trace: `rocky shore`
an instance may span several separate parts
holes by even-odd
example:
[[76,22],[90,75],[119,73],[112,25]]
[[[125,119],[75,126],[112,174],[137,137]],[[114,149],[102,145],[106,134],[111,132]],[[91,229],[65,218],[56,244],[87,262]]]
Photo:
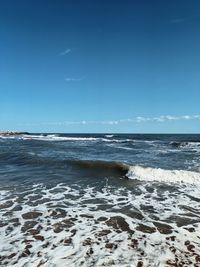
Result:
[[16,135],[27,134],[31,134],[27,132],[23,132],[11,131],[0,131],[0,134],[9,135]]

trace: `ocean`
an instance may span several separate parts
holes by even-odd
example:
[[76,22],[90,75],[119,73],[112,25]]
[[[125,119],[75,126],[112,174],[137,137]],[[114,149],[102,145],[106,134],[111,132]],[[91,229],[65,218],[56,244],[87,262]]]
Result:
[[200,266],[200,135],[133,134],[24,134],[22,135],[0,135],[0,266],[35,267],[79,267],[108,266],[131,267],[167,267],[171,266],[194,267]]

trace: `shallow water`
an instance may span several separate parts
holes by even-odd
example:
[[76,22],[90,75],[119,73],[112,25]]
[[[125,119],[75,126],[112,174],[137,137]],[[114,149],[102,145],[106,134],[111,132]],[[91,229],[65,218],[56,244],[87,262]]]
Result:
[[33,134],[35,135],[0,136],[0,239],[1,255],[0,260],[1,266],[131,266],[200,266],[200,135],[93,135]]

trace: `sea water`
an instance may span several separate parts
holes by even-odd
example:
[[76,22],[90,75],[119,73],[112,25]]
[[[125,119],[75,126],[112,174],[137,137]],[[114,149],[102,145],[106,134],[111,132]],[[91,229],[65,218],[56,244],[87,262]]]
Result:
[[200,135],[173,135],[89,134],[33,134],[29,135],[0,135],[0,266],[35,267],[67,266],[74,267],[110,266],[129,267],[200,266]]

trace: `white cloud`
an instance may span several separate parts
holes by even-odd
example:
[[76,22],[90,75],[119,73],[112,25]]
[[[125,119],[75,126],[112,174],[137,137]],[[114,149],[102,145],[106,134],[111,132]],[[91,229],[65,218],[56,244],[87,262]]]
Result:
[[200,115],[186,115],[180,116],[164,115],[160,115],[162,116],[154,117],[136,117],[136,122],[140,123],[143,122],[149,122],[147,121],[154,122],[152,121],[157,122],[162,122],[171,121],[188,120],[195,120],[200,119]]
[[69,54],[71,51],[71,49],[67,49],[59,54],[62,56]]
[[36,123],[30,124],[32,123],[23,124],[23,126],[43,126],[47,125],[56,126],[78,125],[88,125],[95,124],[100,125],[98,124],[107,125],[116,125],[124,123],[142,123],[151,122],[160,123],[176,121],[187,120],[200,120],[200,115],[184,115],[180,116],[164,115],[160,115],[162,116],[154,117],[146,117],[140,116],[131,118],[115,120],[102,120],[96,121],[85,120],[77,121],[68,121],[39,123],[38,124]]
[[64,81],[68,82],[79,81],[83,80],[83,76],[82,78],[72,78],[68,77],[64,79],[66,80]]

